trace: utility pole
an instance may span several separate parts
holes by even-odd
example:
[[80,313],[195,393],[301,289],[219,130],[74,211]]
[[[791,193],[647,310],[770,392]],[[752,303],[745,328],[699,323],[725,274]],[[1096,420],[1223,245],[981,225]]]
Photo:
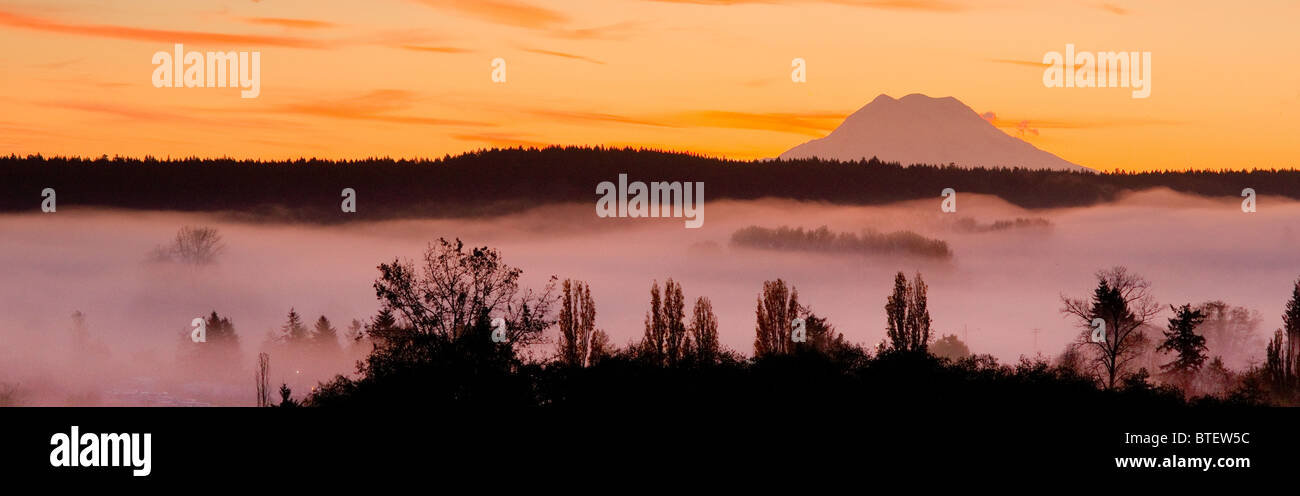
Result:
[[1033,335],[1034,351],[1035,356],[1039,355],[1038,336],[1041,331],[1041,328],[1034,328],[1030,331]]

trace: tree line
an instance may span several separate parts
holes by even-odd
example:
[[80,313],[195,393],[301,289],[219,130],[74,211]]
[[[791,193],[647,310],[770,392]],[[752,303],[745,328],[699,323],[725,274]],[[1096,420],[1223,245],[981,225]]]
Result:
[[[44,188],[55,188],[61,205],[190,211],[233,211],[246,218],[322,222],[362,219],[475,216],[511,213],[547,203],[583,201],[594,197],[594,185],[623,173],[665,180],[702,181],[708,184],[709,198],[748,200],[770,197],[825,201],[838,204],[882,204],[937,196],[940,188],[999,196],[1011,203],[1028,208],[1087,206],[1112,200],[1125,191],[1165,187],[1181,192],[1209,196],[1239,196],[1243,188],[1255,188],[1261,194],[1300,199],[1300,171],[1278,169],[1123,172],[1104,173],[1014,169],[966,169],[948,165],[903,165],[874,159],[846,162],[813,159],[740,161],[711,158],[693,154],[629,148],[548,147],[481,150],[437,159],[294,160],[274,161],[193,158],[49,157],[38,155],[0,157],[0,212],[36,211]],[[340,217],[340,193],[345,187],[358,191],[357,213]]]
[[[1231,374],[1231,385],[1213,393],[1199,392],[1192,384],[1219,359],[1211,360],[1205,326],[1207,315],[1226,312],[1224,303],[1170,305],[1173,315],[1159,332],[1151,325],[1159,310],[1146,280],[1122,267],[1099,271],[1094,293],[1086,298],[1063,298],[1062,312],[1080,324],[1080,337],[1057,358],[1023,357],[1017,364],[1001,364],[991,356],[974,354],[954,335],[937,336],[929,313],[928,286],[921,274],[895,274],[892,292],[883,303],[885,338],[872,348],[847,341],[832,323],[799,298],[797,287],[782,279],[764,281],[755,298],[753,353],[749,357],[718,342],[719,321],[707,296],[688,297],[683,285],[670,278],[650,284],[642,335],[623,346],[615,346],[598,323],[592,288],[584,281],[552,279],[537,292],[519,287],[520,270],[505,264],[497,250],[441,239],[429,246],[420,263],[398,260],[380,265],[374,287],[382,309],[359,332],[370,348],[351,376],[339,375],[295,401],[284,388],[282,404],[307,406],[390,405],[449,407],[524,407],[712,405],[790,406],[796,404],[863,406],[875,401],[905,401],[933,404],[996,402],[1075,405],[1094,404],[1180,405],[1185,404],[1295,404],[1300,383],[1295,343],[1300,343],[1300,281],[1292,293],[1284,328],[1267,344],[1267,363]],[[1169,360],[1152,370],[1135,364],[1140,355],[1153,349]],[[507,339],[493,339],[495,319],[507,322]],[[1106,323],[1106,338],[1095,340],[1095,320]]]

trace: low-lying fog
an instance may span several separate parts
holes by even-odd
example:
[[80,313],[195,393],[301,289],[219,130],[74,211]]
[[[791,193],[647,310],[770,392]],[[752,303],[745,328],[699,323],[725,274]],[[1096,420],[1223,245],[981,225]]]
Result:
[[[751,353],[756,298],[764,280],[782,278],[796,286],[802,302],[827,318],[851,340],[873,346],[884,338],[884,305],[895,271],[921,272],[929,285],[929,305],[936,334],[957,334],[975,353],[989,353],[1005,361],[1038,352],[1054,356],[1078,331],[1060,312],[1060,295],[1089,296],[1097,269],[1122,264],[1152,281],[1154,295],[1167,309],[1155,324],[1163,329],[1169,305],[1220,300],[1262,313],[1261,337],[1274,331],[1300,267],[1294,223],[1300,218],[1300,203],[1262,198],[1257,213],[1241,213],[1239,198],[1205,199],[1156,190],[1131,195],[1116,203],[1087,208],[1027,211],[995,198],[962,194],[955,214],[940,214],[941,198],[872,207],[849,207],[778,200],[707,202],[704,228],[686,230],[681,219],[597,219],[591,204],[546,207],[498,219],[362,222],[329,226],[237,223],[216,215],[79,210],[61,205],[58,214],[0,215],[0,383],[17,384],[20,404],[253,404],[253,365],[267,333],[280,327],[293,306],[309,326],[323,314],[343,333],[351,319],[367,319],[378,309],[372,285],[378,264],[398,257],[418,259],[428,242],[442,236],[499,249],[507,263],[523,269],[525,285],[540,287],[550,275],[589,281],[597,307],[597,322],[619,346],[641,336],[651,282],[671,277],[682,283],[689,304],[702,295],[712,298],[724,346]],[[827,224],[833,231],[908,230],[949,242],[952,259],[760,251],[730,247],[731,233],[747,225],[815,228]],[[229,378],[193,378],[176,352],[192,318],[214,311],[232,320],[240,338],[244,374]],[[227,246],[214,265],[203,267],[148,262],[150,250],[168,243],[182,225],[216,227]],[[89,364],[68,354],[74,311],[83,312],[90,337],[106,347],[105,359]],[[982,223],[1040,216],[1052,222],[1052,228],[974,232],[953,227],[964,216]],[[272,384],[310,384],[326,376],[305,377],[279,366],[271,356]],[[1223,357],[1237,369],[1262,359],[1262,346],[1255,356]],[[324,367],[342,373],[353,372],[350,357]]]

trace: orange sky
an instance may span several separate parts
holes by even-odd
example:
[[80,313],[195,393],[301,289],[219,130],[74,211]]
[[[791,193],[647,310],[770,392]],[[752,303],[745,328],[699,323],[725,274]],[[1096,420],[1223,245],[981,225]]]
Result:
[[[1300,43],[1300,2],[1283,0],[1241,2],[940,0],[398,0],[126,1],[0,0],[0,154],[291,157],[441,156],[489,146],[557,144],[646,146],[746,159],[771,156],[830,131],[842,118],[880,94],[954,96],[1014,134],[1021,120],[1039,132],[1024,139],[1073,162],[1099,169],[1299,167],[1295,114],[1300,114],[1300,72],[1294,58]],[[1152,51],[1151,98],[1134,99],[1122,88],[1045,88],[1038,63],[1047,51],[1063,51],[1068,42],[1082,51]],[[152,53],[171,50],[176,42],[196,51],[260,50],[261,95],[242,100],[236,88],[154,88]],[[798,56],[808,63],[808,82],[790,82],[791,60]],[[500,56],[507,61],[507,83],[491,82],[491,60]]]

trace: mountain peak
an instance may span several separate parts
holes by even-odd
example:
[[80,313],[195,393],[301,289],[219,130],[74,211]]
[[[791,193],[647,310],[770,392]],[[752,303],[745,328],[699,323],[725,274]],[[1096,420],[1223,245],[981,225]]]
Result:
[[940,100],[949,100],[956,101],[956,99],[950,96],[946,97],[933,97],[920,93],[912,93],[907,95],[906,95],[899,99],[901,101],[917,101]]
[[951,96],[937,98],[913,92],[897,100],[883,93],[848,117],[829,135],[797,146],[780,155],[781,159],[816,158],[850,161],[876,157],[884,161],[899,162],[904,165],[919,164],[947,165],[951,163],[966,167],[1016,167],[1036,169],[1083,170],[1081,166],[1069,162],[999,130],[962,102]]
[[880,102],[893,102],[898,101],[888,95],[882,93],[872,100],[868,105],[873,104]]

